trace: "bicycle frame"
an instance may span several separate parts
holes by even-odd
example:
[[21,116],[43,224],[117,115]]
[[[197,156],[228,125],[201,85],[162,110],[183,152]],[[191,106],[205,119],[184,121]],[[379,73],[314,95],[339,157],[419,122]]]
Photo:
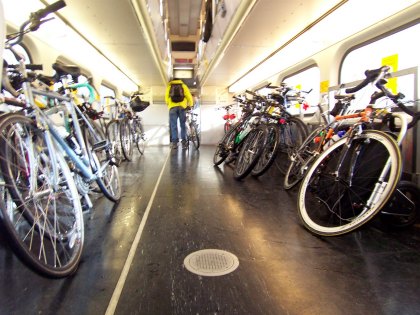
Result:
[[[60,148],[64,151],[75,164],[78,169],[88,181],[94,181],[99,177],[92,172],[87,151],[86,145],[84,141],[76,110],[75,111],[76,106],[71,102],[71,98],[63,96],[53,92],[38,91],[30,87],[29,83],[25,82],[24,91],[30,91],[30,94],[40,95],[52,99],[50,98],[63,102],[72,119],[75,136],[82,152],[81,156],[77,155],[76,153],[66,142],[60,135],[51,119],[40,109],[36,105],[30,104],[33,102],[33,98],[27,98],[28,101],[32,108],[35,109],[36,114],[44,124],[43,128],[49,131],[55,140],[60,144]],[[85,120],[86,124],[93,130],[93,128],[87,120]]]

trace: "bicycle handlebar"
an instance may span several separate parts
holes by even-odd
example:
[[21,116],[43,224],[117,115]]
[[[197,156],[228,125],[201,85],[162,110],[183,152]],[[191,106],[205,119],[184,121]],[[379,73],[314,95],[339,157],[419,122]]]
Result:
[[30,18],[31,21],[34,22],[38,21],[45,17],[49,14],[57,11],[65,7],[66,5],[65,1],[64,0],[60,0],[56,2],[51,4],[46,7],[35,12],[31,13]]
[[351,88],[347,88],[344,93],[354,93],[360,90],[366,86],[370,83],[376,81],[380,79],[390,70],[390,66],[383,66],[379,68],[372,70],[366,70],[365,73],[366,78],[359,84],[356,86]]
[[404,94],[400,93],[394,94],[384,85],[388,82],[384,78],[390,71],[390,66],[383,66],[379,68],[371,70],[366,70],[365,73],[366,78],[360,83],[356,86],[345,90],[346,93],[354,93],[360,90],[366,86],[370,83],[374,83],[376,87],[381,91],[372,94],[370,102],[371,104],[375,103],[377,99],[385,96],[392,100],[401,110],[412,117],[412,121],[406,126],[409,128],[413,127],[417,122],[419,118],[419,113],[411,110],[399,100],[405,98]]
[[[25,64],[25,68],[28,70],[33,70],[31,71],[38,70],[43,70],[43,65],[41,64]],[[6,67],[9,69],[19,69],[19,65],[7,65]]]
[[260,97],[258,94],[252,91],[248,90],[245,91],[245,92],[252,95],[256,97]]
[[73,89],[73,88],[75,89],[83,87],[87,88],[89,91],[89,103],[93,103],[95,100],[95,91],[93,87],[88,83],[87,82],[85,83],[79,83],[73,84],[68,86],[68,88]]
[[49,14],[57,11],[61,9],[66,6],[65,0],[60,0],[48,6],[35,12],[31,13],[29,19],[23,23],[20,27],[19,32],[15,34],[16,36],[9,37],[7,42],[9,46],[13,46],[22,42],[23,36],[26,32],[32,31],[36,31],[42,23],[49,21],[51,19],[41,20]]

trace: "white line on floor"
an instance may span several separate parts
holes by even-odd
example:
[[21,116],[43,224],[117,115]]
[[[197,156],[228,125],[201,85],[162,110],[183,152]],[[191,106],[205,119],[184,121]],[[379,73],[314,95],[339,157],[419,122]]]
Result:
[[113,315],[117,306],[120,297],[125,283],[128,275],[131,264],[133,260],[146,222],[152,205],[156,194],[157,189],[159,185],[166,165],[170,155],[171,151],[169,151],[160,173],[149,202],[146,209],[131,247],[117,284],[115,288],[107,309],[105,315]]

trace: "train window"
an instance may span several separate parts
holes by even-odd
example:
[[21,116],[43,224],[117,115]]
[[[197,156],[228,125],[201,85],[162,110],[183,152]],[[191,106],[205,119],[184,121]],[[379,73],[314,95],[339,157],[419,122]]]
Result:
[[416,24],[391,35],[352,49],[346,56],[342,63],[340,74],[340,83],[346,83],[362,79],[364,78],[363,72],[367,69],[377,68],[384,64],[390,65],[393,71],[401,70],[419,66],[420,45],[413,45],[413,39],[418,37],[420,30],[420,24]]
[[[29,64],[32,63],[32,59],[30,56],[29,51],[22,45],[18,44],[14,46],[14,48],[17,52],[23,56],[25,60],[25,64]],[[4,49],[4,53],[3,57],[5,61],[9,64],[17,64],[18,62],[15,57],[11,51],[6,49],[5,51]]]
[[[352,49],[346,56],[342,63],[340,74],[340,83],[348,83],[363,79],[365,70],[377,68],[383,65],[388,65],[392,68],[392,72],[408,69],[419,66],[419,61],[420,49],[417,45],[413,45],[413,38],[417,38],[420,31],[420,24],[416,24],[385,37],[383,37]],[[399,74],[397,78],[393,79],[389,79],[389,88],[395,93],[402,91],[407,99],[413,99],[415,92],[415,74],[405,73]],[[353,105],[353,109],[359,109],[364,108],[366,103],[369,101],[370,93],[365,93],[361,92],[356,94],[356,99]],[[383,106],[387,105],[383,102]]]
[[[295,104],[290,107],[288,111],[293,115],[301,113],[306,114],[313,114],[317,109],[317,104],[319,103],[320,85],[320,71],[318,67],[313,66],[290,76],[286,77],[282,82],[290,86],[294,87],[302,91],[311,91],[306,97],[306,101],[307,105],[303,106]],[[309,107],[306,106],[309,105]]]
[[124,103],[128,103],[130,100],[130,96],[129,95],[124,93],[122,96],[122,100]]
[[114,97],[115,99],[116,95],[115,90],[101,83],[100,87],[100,91],[101,105],[104,111],[105,115],[111,118],[116,113],[116,109],[113,107],[109,105],[111,105],[115,103],[115,101],[109,98],[105,98],[108,96]]

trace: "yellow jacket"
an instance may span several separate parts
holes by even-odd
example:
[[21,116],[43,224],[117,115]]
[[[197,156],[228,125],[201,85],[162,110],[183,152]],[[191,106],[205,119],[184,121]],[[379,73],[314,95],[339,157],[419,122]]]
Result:
[[[173,80],[171,81],[170,81],[167,87],[165,95],[165,100],[169,110],[173,107],[175,107],[180,106],[184,108],[191,107],[193,106],[193,98],[189,89],[183,82],[182,80]],[[176,103],[171,101],[170,94],[170,89],[172,84],[182,84],[182,85],[184,92],[184,100],[181,102]]]

